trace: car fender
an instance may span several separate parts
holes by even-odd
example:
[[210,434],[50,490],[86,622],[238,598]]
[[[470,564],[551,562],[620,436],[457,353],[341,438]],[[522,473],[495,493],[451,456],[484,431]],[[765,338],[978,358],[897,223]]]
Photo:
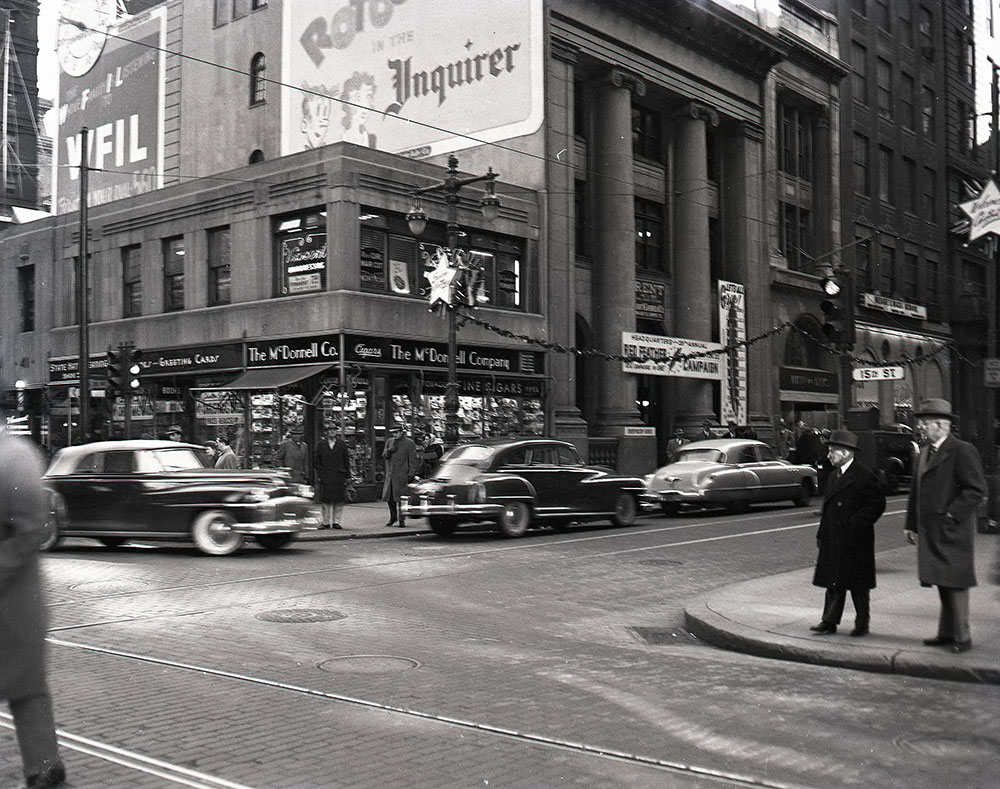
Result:
[[501,498],[508,499],[513,498],[534,501],[536,497],[536,491],[529,481],[520,476],[512,474],[484,474],[477,481],[485,487],[487,499],[496,499]]

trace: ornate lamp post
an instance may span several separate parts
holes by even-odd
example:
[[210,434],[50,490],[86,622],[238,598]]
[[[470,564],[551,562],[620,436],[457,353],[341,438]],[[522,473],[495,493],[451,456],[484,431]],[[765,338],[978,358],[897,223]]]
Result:
[[438,247],[437,254],[426,256],[436,267],[427,275],[431,285],[430,302],[432,307],[441,302],[448,313],[448,362],[445,401],[445,428],[444,443],[448,449],[459,443],[459,387],[457,373],[457,298],[462,288],[469,307],[476,304],[476,286],[481,268],[458,248],[459,226],[457,221],[460,189],[473,183],[486,182],[487,190],[479,203],[484,219],[491,223],[499,216],[500,200],[495,194],[494,182],[498,175],[490,167],[485,175],[461,178],[458,172],[458,160],[453,154],[449,158],[446,178],[439,183],[413,190],[413,207],[406,217],[410,231],[418,237],[426,230],[427,216],[421,207],[420,196],[433,192],[444,192],[447,209],[447,248]]

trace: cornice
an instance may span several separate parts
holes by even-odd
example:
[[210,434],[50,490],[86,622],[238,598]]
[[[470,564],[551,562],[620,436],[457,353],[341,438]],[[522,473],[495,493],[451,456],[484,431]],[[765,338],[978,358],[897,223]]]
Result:
[[851,71],[850,67],[839,59],[802,40],[785,30],[781,30],[777,36],[788,46],[788,60],[818,75],[828,82],[839,84]]

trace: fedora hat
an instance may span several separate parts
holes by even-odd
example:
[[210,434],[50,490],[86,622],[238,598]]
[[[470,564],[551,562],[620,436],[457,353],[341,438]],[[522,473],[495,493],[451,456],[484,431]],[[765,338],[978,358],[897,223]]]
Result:
[[831,433],[825,443],[829,446],[831,445],[843,447],[854,450],[858,450],[858,438],[856,434],[852,432],[843,430],[836,430]]
[[180,426],[176,424],[171,424],[166,431],[167,436],[168,435],[176,433],[177,434],[182,434],[182,430]]
[[952,412],[950,402],[941,398],[932,398],[922,401],[914,413],[915,418],[931,416],[943,417],[954,421],[959,418]]

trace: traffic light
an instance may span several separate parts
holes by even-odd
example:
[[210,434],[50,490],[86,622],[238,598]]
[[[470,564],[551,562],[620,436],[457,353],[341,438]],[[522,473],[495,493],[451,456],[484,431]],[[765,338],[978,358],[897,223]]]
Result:
[[853,344],[849,340],[842,307],[843,301],[843,290],[837,279],[833,277],[828,277],[822,281],[822,289],[827,298],[820,303],[820,308],[823,315],[823,321],[822,330],[826,343],[838,349],[850,349]]
[[106,369],[106,395],[109,400],[123,396],[124,390],[125,357],[127,353],[120,348],[116,350],[108,349],[108,365]]
[[124,386],[130,393],[134,393],[141,385],[140,376],[142,372],[142,367],[141,362],[143,354],[141,350],[134,348],[127,349],[128,356],[127,360],[127,368],[124,380]]

